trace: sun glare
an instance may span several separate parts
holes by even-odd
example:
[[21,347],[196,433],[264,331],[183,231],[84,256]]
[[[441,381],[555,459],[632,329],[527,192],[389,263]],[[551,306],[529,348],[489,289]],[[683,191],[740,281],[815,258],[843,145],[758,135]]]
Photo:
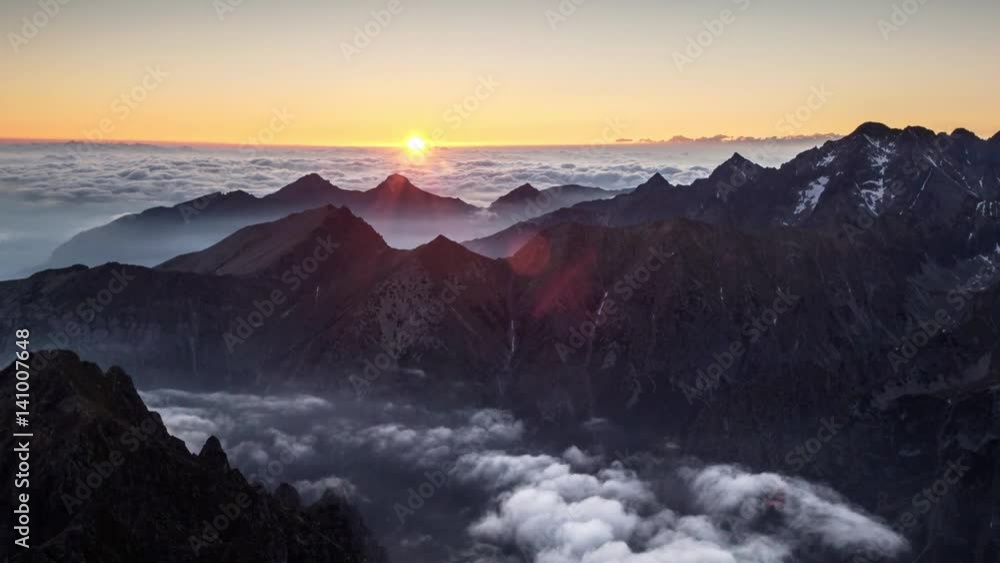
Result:
[[417,136],[412,136],[407,142],[407,146],[411,152],[422,152],[426,149],[426,144],[425,140]]

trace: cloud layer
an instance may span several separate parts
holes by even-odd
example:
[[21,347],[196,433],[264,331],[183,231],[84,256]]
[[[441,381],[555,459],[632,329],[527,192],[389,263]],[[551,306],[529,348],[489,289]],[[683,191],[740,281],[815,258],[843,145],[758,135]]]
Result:
[[211,434],[220,436],[233,464],[272,488],[283,480],[294,484],[306,502],[315,501],[330,488],[355,502],[397,559],[411,561],[529,561],[535,563],[596,563],[825,561],[833,557],[844,558],[874,546],[887,555],[905,550],[903,539],[830,489],[790,476],[753,472],[731,465],[704,466],[693,461],[649,453],[612,460],[603,453],[617,448],[602,442],[562,444],[537,439],[536,431],[502,410],[427,409],[398,402],[368,402],[303,395],[269,396],[160,390],[141,394],[149,406],[160,413],[169,429],[196,452]]
[[548,456],[513,456],[500,452],[465,455],[460,466],[462,479],[474,479],[484,487],[498,490],[495,508],[469,528],[472,535],[483,541],[518,551],[537,563],[642,563],[663,561],[701,563],[770,563],[789,560],[808,561],[821,554],[843,558],[874,545],[891,555],[904,551],[906,542],[884,525],[857,511],[835,492],[798,479],[772,474],[754,474],[733,466],[682,467],[663,480],[689,494],[689,505],[684,513],[659,501],[653,484],[617,462],[594,473],[575,472],[566,460]]
[[677,145],[644,145],[577,147],[493,148],[439,148],[423,159],[414,159],[399,149],[353,148],[221,147],[168,145],[0,142],[0,280],[15,276],[43,262],[54,247],[79,232],[108,222],[115,217],[159,205],[171,205],[218,191],[244,190],[259,196],[270,193],[306,174],[316,172],[343,188],[361,190],[373,188],[392,172],[404,173],[423,189],[484,206],[518,186],[529,182],[540,188],[571,183],[615,190],[635,187],[657,172],[680,185],[704,176],[736,151],[763,164],[776,165],[819,142],[798,140],[773,144],[758,142],[701,142]]

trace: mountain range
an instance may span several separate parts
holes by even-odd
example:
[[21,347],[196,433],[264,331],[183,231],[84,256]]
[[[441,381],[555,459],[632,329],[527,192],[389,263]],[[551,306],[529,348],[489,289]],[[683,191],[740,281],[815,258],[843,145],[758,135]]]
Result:
[[1000,143],[996,137],[986,141],[963,129],[946,136],[918,126],[897,130],[878,123],[865,123],[849,135],[803,153],[778,168],[763,168],[736,153],[707,177],[686,186],[674,186],[658,174],[632,192],[609,199],[584,203],[529,219],[493,235],[465,243],[469,248],[488,256],[509,256],[544,228],[564,222],[624,226],[657,220],[684,218],[746,230],[777,229],[784,227],[799,227],[847,238],[856,237],[867,225],[895,220],[925,222],[923,228],[947,231],[939,246],[970,256],[989,249],[1000,214]]
[[[913,511],[914,494],[936,482],[954,462],[969,466],[944,500],[930,504],[906,535],[928,561],[996,561],[1000,549],[1000,364],[997,347],[1000,317],[1000,145],[960,130],[946,136],[915,127],[899,130],[867,123],[852,134],[806,152],[777,169],[758,166],[737,155],[691,186],[673,186],[658,174],[632,191],[539,215],[487,238],[459,244],[442,236],[410,250],[393,249],[356,206],[330,204],[241,228],[217,242],[148,267],[112,263],[47,270],[22,280],[0,282],[0,349],[12,350],[14,329],[29,328],[49,347],[72,349],[97,362],[121,365],[148,385],[235,389],[271,386],[310,386],[364,396],[405,396],[433,404],[470,404],[504,407],[541,424],[608,419],[633,429],[637,448],[665,440],[707,460],[724,460],[823,480],[891,522]],[[377,189],[382,202],[400,199],[442,210],[438,216],[466,212],[461,204],[414,195],[406,179],[394,176]],[[817,432],[833,419],[838,438],[814,451]],[[522,186],[498,207],[537,196]],[[365,211],[393,215],[391,205]],[[113,228],[99,235],[120,241]],[[168,228],[146,238],[166,237]]]
[[224,193],[216,192],[170,207],[158,207],[120,217],[108,224],[80,233],[55,249],[43,268],[62,267],[78,264],[95,265],[116,261],[152,266],[179,254],[198,250],[223,238],[237,229],[257,223],[281,218],[289,214],[328,205],[348,208],[371,223],[388,239],[398,246],[411,247],[426,242],[443,233],[463,234],[498,230],[523,219],[585,201],[610,197],[621,192],[571,185],[538,190],[529,185],[522,186],[499,198],[487,208],[476,207],[457,198],[442,197],[418,188],[402,175],[393,174],[373,189],[360,191],[342,189],[316,174],[309,174],[269,195],[258,197],[241,190]]

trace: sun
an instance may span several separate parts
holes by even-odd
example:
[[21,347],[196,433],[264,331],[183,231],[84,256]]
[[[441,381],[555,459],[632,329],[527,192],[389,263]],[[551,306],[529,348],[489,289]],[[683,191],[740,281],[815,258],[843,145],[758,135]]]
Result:
[[427,145],[425,140],[418,136],[414,136],[407,140],[407,146],[411,152],[423,152],[426,148]]

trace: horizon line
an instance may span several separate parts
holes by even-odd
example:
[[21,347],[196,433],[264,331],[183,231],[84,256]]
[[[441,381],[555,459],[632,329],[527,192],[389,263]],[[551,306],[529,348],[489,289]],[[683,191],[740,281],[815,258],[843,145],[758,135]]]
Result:
[[[694,143],[712,143],[767,142],[771,141],[788,142],[842,138],[850,133],[829,133],[820,134],[764,137],[717,135],[710,137],[689,137],[677,135],[669,139],[652,140],[648,141],[616,140],[607,142],[571,143],[492,143],[478,142],[429,145],[427,149],[504,148],[527,148],[624,147],[689,144]],[[406,150],[406,142],[370,144],[319,144],[273,143],[253,145],[245,142],[153,140],[147,139],[115,139],[95,140],[75,138],[17,137],[0,137],[0,144],[16,144],[77,143],[87,145],[126,145],[131,144],[173,146],[219,147],[233,148],[250,147],[257,149],[280,148],[349,149],[393,149]]]

